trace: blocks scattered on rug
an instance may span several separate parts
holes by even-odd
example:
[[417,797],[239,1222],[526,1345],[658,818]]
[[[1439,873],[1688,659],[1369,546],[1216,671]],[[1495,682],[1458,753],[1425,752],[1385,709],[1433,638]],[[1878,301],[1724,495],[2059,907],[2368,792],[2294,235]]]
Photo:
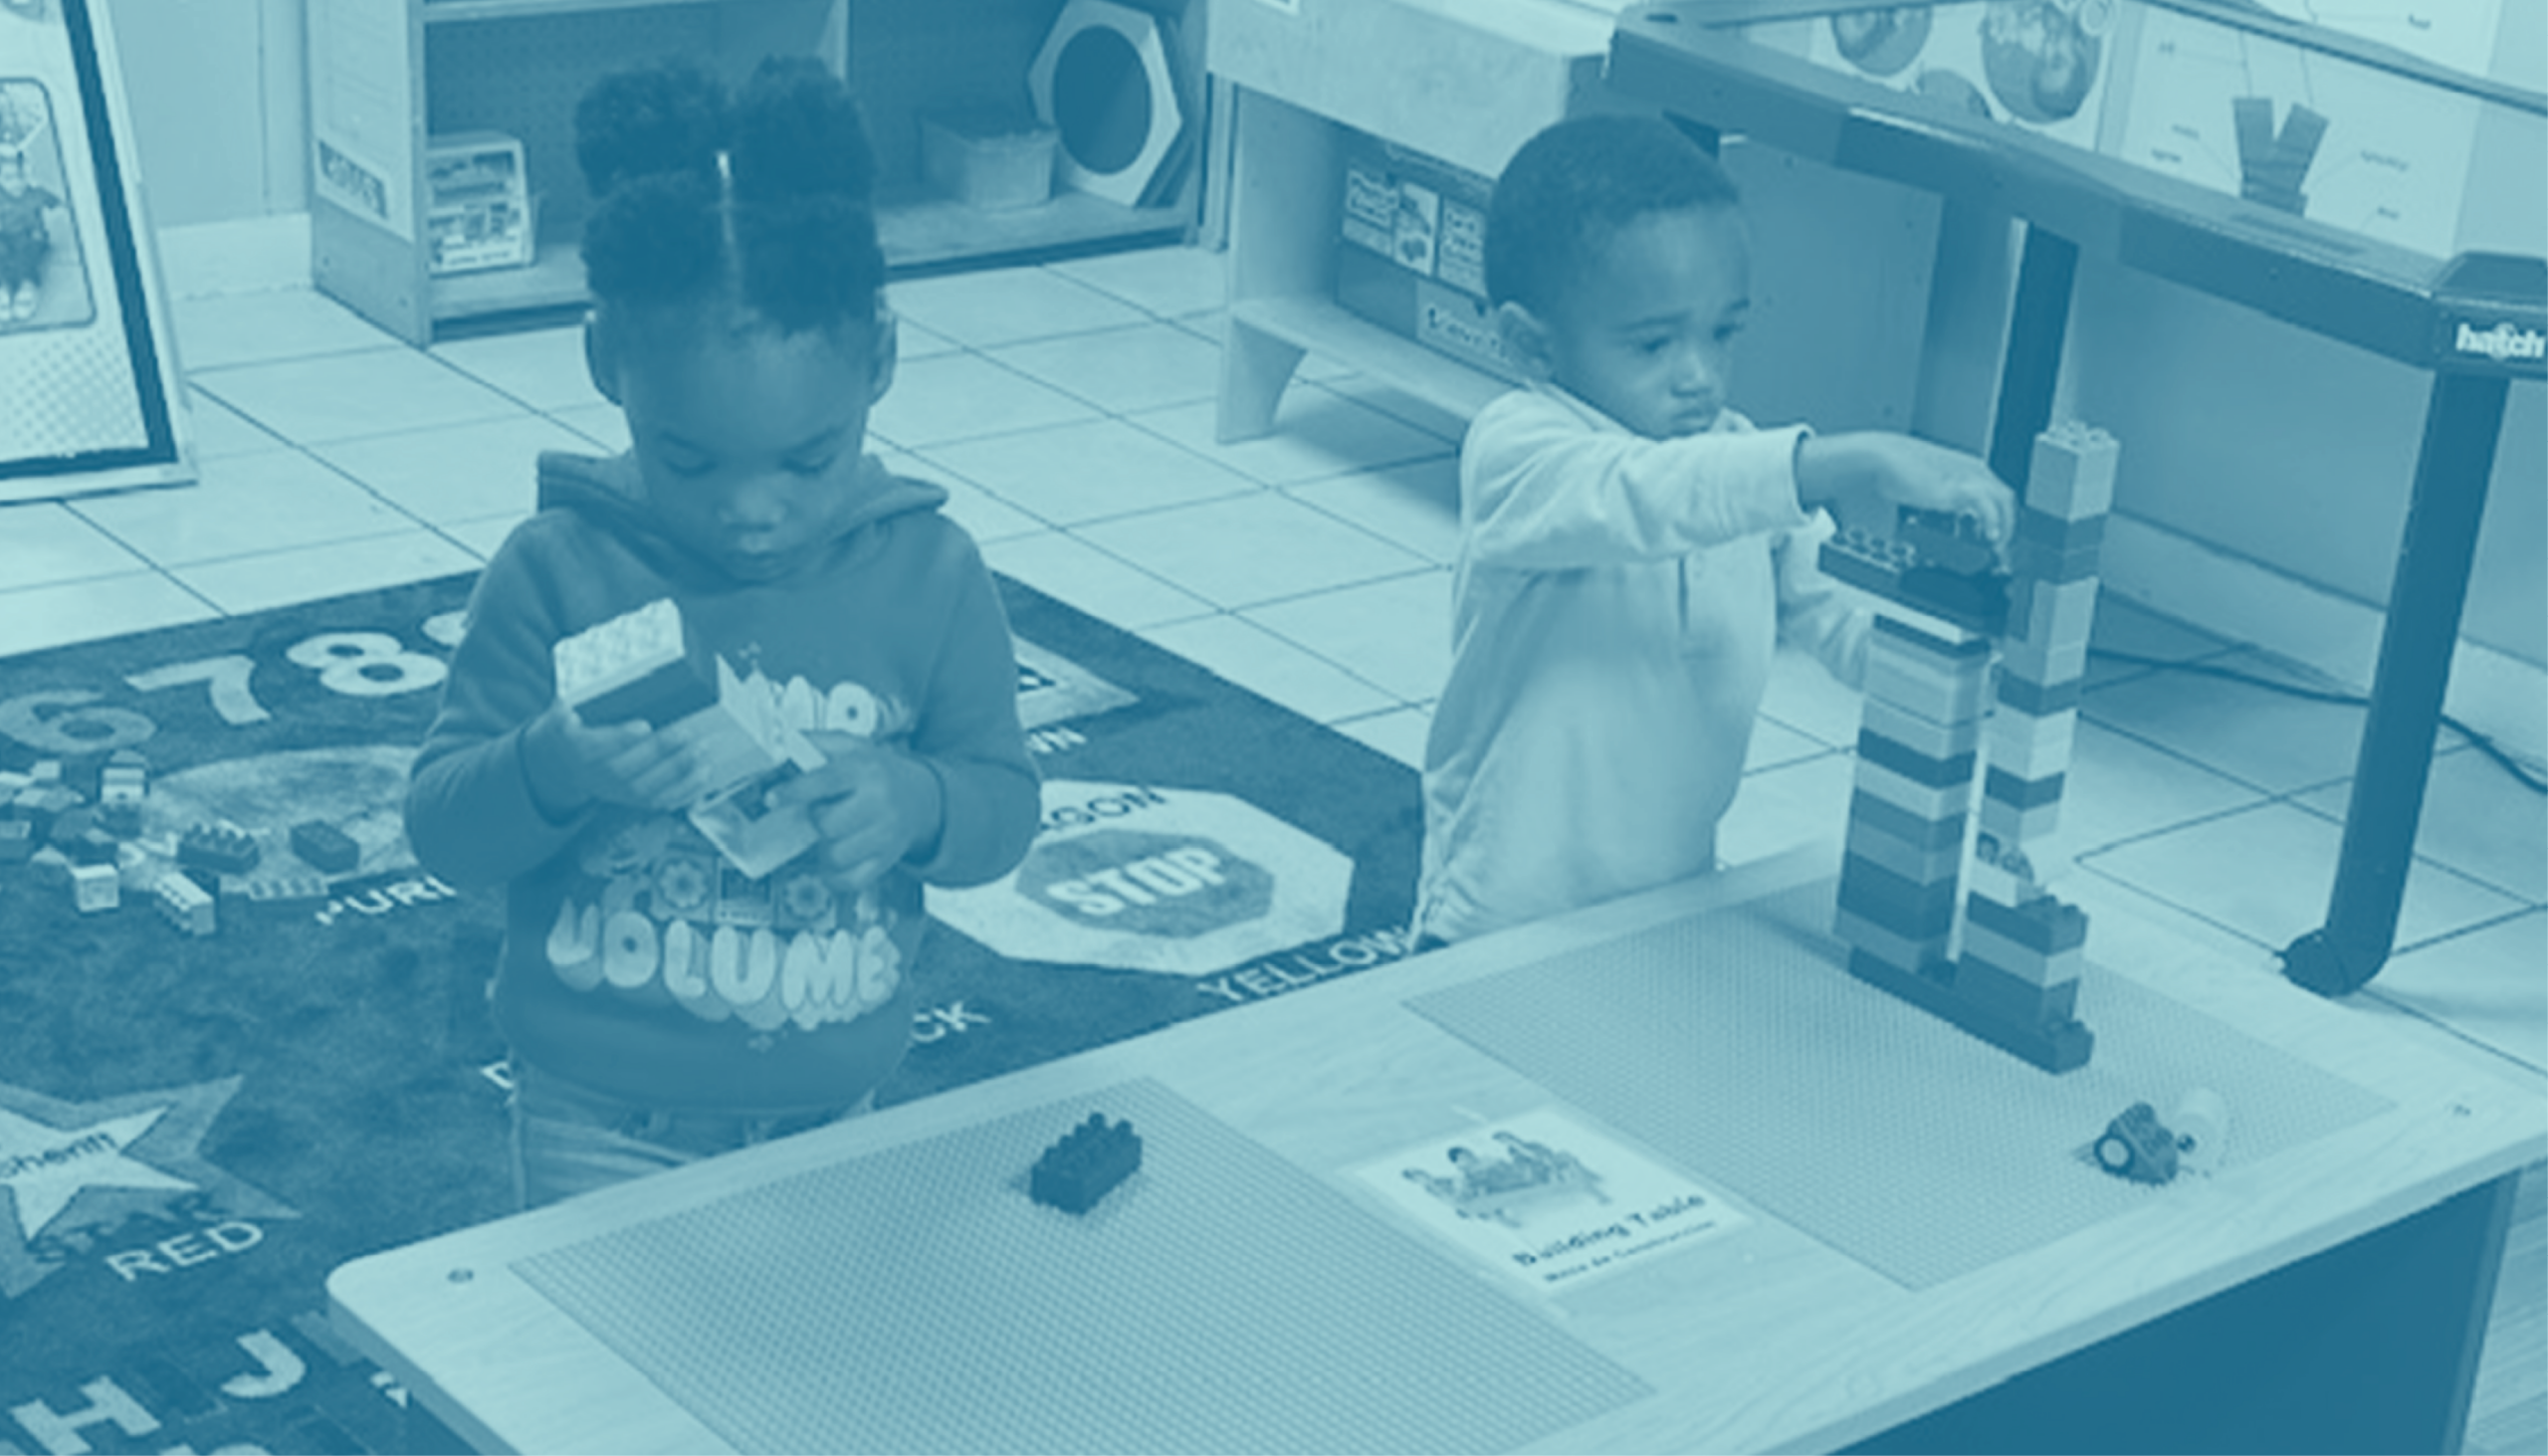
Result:
[[197,936],[209,936],[217,932],[217,911],[213,896],[189,874],[180,869],[170,869],[160,877],[153,888],[154,903],[160,914],[182,933]]
[[147,759],[136,750],[126,747],[111,751],[100,772],[99,804],[104,805],[129,804],[137,806],[145,799],[147,790]]
[[40,842],[49,837],[54,823],[61,815],[81,807],[84,802],[82,796],[61,784],[58,777],[51,782],[36,778],[12,798],[9,805],[9,816],[31,824],[34,837]]
[[106,863],[73,864],[70,873],[76,908],[82,914],[93,914],[117,908],[120,902],[120,879],[115,866],[110,861]]
[[295,854],[307,864],[324,874],[339,875],[351,873],[360,863],[359,845],[341,830],[324,821],[313,820],[295,825],[290,833],[290,844]]
[[199,823],[186,831],[179,839],[176,858],[184,867],[219,875],[245,875],[261,861],[262,851],[250,835],[236,827]]

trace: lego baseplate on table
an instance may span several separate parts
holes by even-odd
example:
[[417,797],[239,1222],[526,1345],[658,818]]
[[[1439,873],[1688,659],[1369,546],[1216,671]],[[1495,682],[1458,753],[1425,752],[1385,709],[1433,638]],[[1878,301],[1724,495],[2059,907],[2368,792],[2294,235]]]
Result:
[[1412,998],[1408,1007],[1607,1125],[1909,1288],[1925,1288],[2056,1240],[2178,1189],[2153,1189],[2109,1176],[2081,1155],[2119,1109],[2144,1100],[2168,1108],[2192,1088],[2212,1088],[2233,1113],[2223,1165],[2234,1169],[2387,1112],[2390,1101],[2108,971],[2082,978],[2078,1003],[2099,1027],[2097,1060],[2063,1076],[2048,1076],[1849,975],[1845,945],[1829,934],[1836,886],[1829,880]]
[[[1159,1084],[1145,1079],[848,1160],[519,1261],[515,1271],[740,1451],[1492,1451],[1526,1445],[1651,1393],[1644,1381],[1573,1338],[1542,1309],[1498,1289]],[[1025,1184],[1040,1151],[1094,1111],[1139,1126],[1143,1167],[1083,1216],[1035,1204]]]

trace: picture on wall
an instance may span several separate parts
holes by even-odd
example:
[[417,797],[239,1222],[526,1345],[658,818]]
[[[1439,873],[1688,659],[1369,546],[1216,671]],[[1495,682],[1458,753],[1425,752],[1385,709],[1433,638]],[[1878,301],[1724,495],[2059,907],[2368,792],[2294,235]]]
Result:
[[103,0],[10,0],[0,6],[0,503],[62,497],[99,490],[183,483],[193,478],[183,399],[142,209]]
[[85,259],[68,211],[62,154],[52,123],[53,108],[44,85],[32,79],[0,77],[0,331],[87,325],[95,314]]

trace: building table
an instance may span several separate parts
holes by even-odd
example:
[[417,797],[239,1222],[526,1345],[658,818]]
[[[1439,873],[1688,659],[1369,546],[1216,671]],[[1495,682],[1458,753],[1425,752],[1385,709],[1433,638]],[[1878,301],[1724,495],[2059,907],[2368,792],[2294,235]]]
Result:
[[[1847,976],[1827,928],[1836,850],[1820,846],[1441,950],[555,1205],[348,1262],[328,1281],[334,1325],[434,1414],[485,1451],[1063,1449],[2456,1449],[2518,1169],[2548,1148],[2548,1112],[2535,1093],[2148,926],[2099,923],[2128,965],[2093,964],[2082,992],[2102,1033],[2092,1066],[2050,1078]],[[1567,1283],[1534,1287],[1406,1212],[1373,1180],[1415,1146],[1553,1114],[1707,1191],[1725,1227]],[[2165,1113],[2198,1077],[2232,1110],[2222,1166],[2147,1187],[2098,1171],[2086,1150],[2110,1116],[2143,1099]],[[1026,1174],[1038,1151],[1095,1111],[1136,1124],[1143,1167],[1083,1217],[1032,1203]]]

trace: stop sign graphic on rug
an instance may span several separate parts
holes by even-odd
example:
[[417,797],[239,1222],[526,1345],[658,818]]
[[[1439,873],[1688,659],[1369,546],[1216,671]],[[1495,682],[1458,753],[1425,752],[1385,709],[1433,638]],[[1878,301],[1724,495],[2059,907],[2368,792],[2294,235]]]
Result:
[[1338,934],[1343,929],[1354,864],[1331,846],[1238,798],[1219,793],[1090,781],[1048,780],[1043,784],[1044,828],[1023,863],[1005,880],[973,889],[929,891],[930,913],[999,954],[1022,960],[1078,963],[1191,976],[1209,975],[1244,960]]

